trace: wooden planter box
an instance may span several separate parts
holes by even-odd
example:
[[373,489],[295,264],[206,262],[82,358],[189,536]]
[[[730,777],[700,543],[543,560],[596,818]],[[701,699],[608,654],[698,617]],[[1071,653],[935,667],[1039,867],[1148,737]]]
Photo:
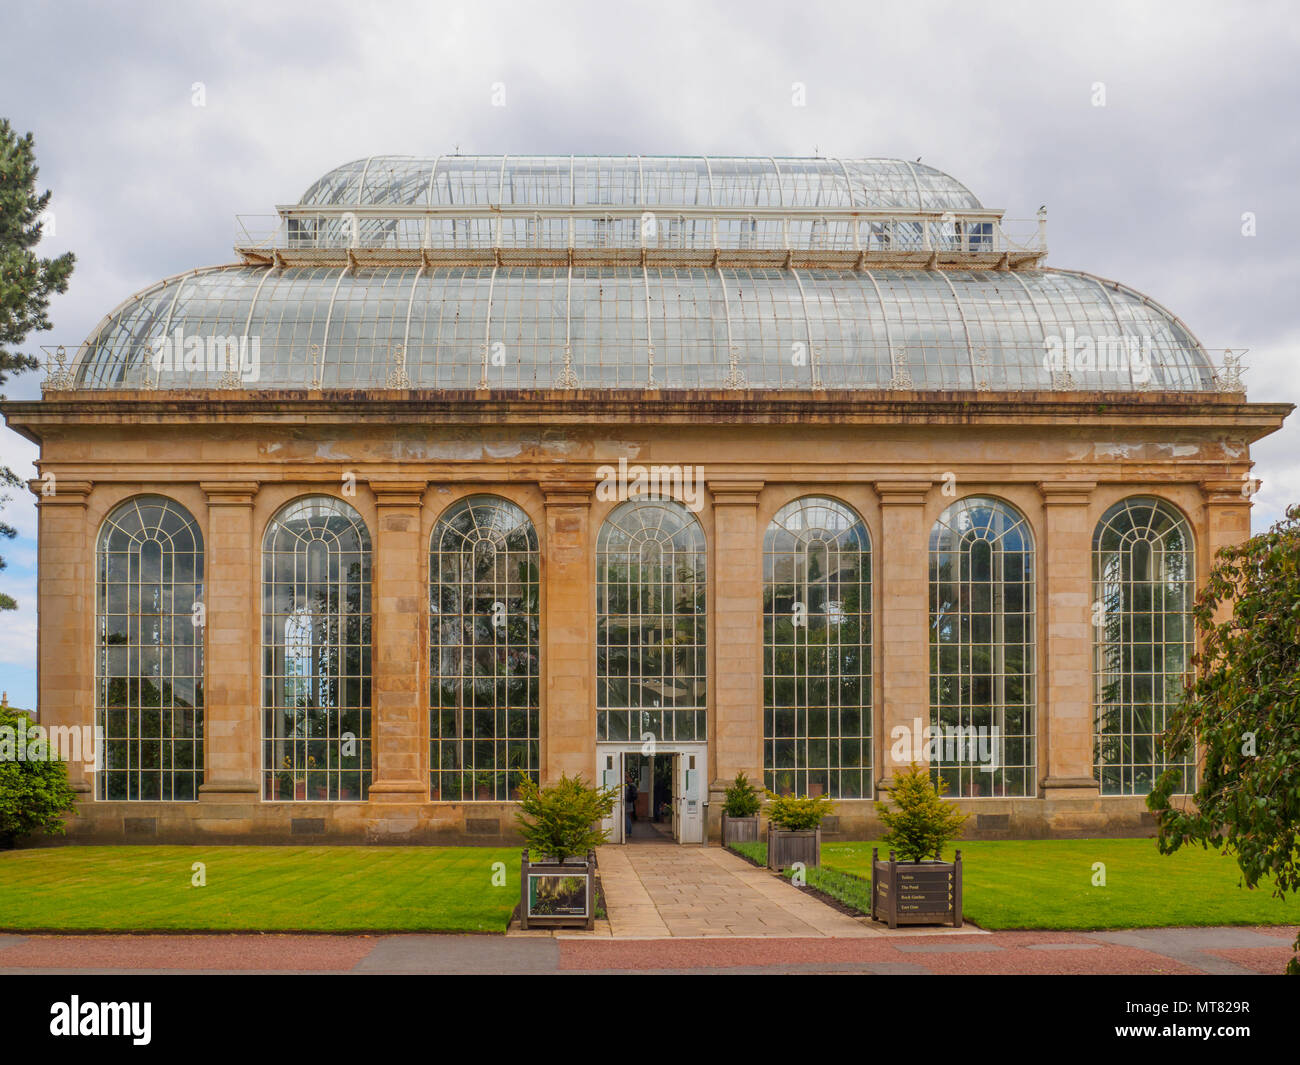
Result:
[[594,850],[585,857],[571,857],[563,863],[530,861],[528,850],[522,851],[520,923],[522,929],[566,927],[594,929],[595,913],[595,887],[594,876],[596,864]]
[[791,831],[779,829],[769,825],[768,834],[768,869],[778,870],[791,867],[797,862],[801,862],[809,868],[820,866],[821,829]]
[[722,817],[722,841],[724,845],[735,842],[758,842],[758,833],[759,817],[755,815],[747,817],[730,817],[724,813]]
[[960,849],[956,852],[955,861],[897,862],[891,850],[888,861],[879,861],[877,848],[873,848],[872,875],[872,919],[884,922],[892,929],[900,925],[950,924],[954,927],[962,927],[962,862]]

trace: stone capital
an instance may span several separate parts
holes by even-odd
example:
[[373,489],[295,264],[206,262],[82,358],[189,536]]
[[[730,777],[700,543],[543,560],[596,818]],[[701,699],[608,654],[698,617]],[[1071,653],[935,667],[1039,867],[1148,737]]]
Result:
[[592,496],[597,483],[593,480],[567,479],[538,480],[539,487],[543,493],[545,507],[589,507],[592,502]]
[[882,506],[923,506],[934,483],[930,480],[908,479],[886,479],[873,482]]
[[1096,481],[1045,481],[1037,483],[1039,491],[1046,506],[1087,506],[1091,500],[1091,494],[1096,487]]
[[422,505],[424,493],[429,483],[423,480],[370,480],[368,484],[375,496],[376,507],[418,507]]
[[38,505],[44,507],[57,505],[86,507],[88,498],[94,483],[88,480],[60,479],[52,474],[48,483],[43,479],[32,479],[27,482],[27,487],[38,499]]
[[1254,481],[1248,477],[1235,479],[1209,479],[1201,481],[1199,486],[1206,503],[1212,505],[1224,505],[1251,506],[1251,499],[1249,490],[1254,488]]
[[760,480],[739,480],[724,479],[720,480],[709,480],[706,485],[713,498],[713,506],[745,506],[756,507],[758,495],[764,487],[764,482]]
[[224,482],[215,482],[203,481],[199,486],[206,496],[209,506],[235,506],[252,507],[260,483],[254,481]]

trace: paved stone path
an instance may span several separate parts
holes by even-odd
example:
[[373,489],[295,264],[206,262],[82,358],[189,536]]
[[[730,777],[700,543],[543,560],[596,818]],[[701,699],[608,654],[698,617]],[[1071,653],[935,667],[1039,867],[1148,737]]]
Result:
[[[608,928],[599,928],[597,935],[619,939],[714,936],[803,938],[808,937],[862,938],[893,934],[863,918],[856,918],[843,913],[767,871],[754,866],[726,849],[654,844],[601,847],[597,858],[608,911]],[[982,934],[979,929],[926,928],[909,930],[912,935],[967,933]]]

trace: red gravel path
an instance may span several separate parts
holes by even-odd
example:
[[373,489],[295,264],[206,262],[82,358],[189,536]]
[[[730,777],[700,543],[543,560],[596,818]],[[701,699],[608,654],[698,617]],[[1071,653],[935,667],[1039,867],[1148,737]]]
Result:
[[305,971],[350,969],[372,950],[374,937],[344,936],[238,935],[145,935],[105,936],[35,936],[0,951],[0,968],[101,969],[269,970],[284,969]]
[[[912,936],[860,939],[812,938],[687,938],[648,940],[569,939],[511,939],[496,937],[277,935],[129,935],[0,937],[0,970],[29,969],[81,970],[298,971],[350,971],[365,961],[363,968],[420,972],[435,966],[456,971],[511,971],[531,964],[531,971],[671,970],[740,968],[803,971],[878,963],[941,974],[1189,974],[1199,973],[1195,955],[1180,960],[1149,950],[1102,942],[1081,932],[997,932],[990,935]],[[1288,945],[1262,947],[1205,949],[1201,956],[1221,958],[1258,973],[1281,974],[1291,953]],[[1296,929],[1272,928],[1267,933],[1294,938]],[[1051,949],[1051,945],[1092,944],[1092,949]]]
[[[1070,932],[1003,932],[990,935],[864,939],[732,939],[724,938],[626,941],[569,939],[561,941],[561,969],[629,969],[640,970],[774,966],[790,965],[805,966],[868,963],[898,963],[920,966],[933,973],[972,974],[1192,974],[1198,970],[1161,955],[1133,948],[1106,944],[1092,950],[1027,950],[1029,944],[1090,942],[1085,937]],[[924,945],[926,952],[898,951],[900,945]],[[971,952],[968,947],[998,947],[1003,949]],[[955,948],[951,953],[941,951],[948,944]]]

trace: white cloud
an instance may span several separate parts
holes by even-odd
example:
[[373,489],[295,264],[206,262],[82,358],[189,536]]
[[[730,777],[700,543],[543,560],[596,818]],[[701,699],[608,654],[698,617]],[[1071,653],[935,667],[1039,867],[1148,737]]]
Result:
[[[76,346],[104,314],[132,292],[176,271],[230,259],[235,216],[295,200],[316,177],[343,161],[373,153],[510,152],[681,152],[919,156],[963,180],[986,202],[1023,219],[1047,202],[1053,265],[1086,269],[1130,284],[1169,305],[1211,348],[1251,347],[1250,396],[1258,401],[1300,398],[1294,366],[1300,338],[1294,294],[1300,280],[1300,201],[1293,189],[1300,162],[1293,103],[1300,95],[1300,23],[1285,6],[1107,0],[1084,5],[818,2],[670,0],[626,11],[590,0],[554,5],[485,2],[453,4],[236,1],[220,5],[94,4],[18,5],[4,15],[8,37],[25,42],[0,64],[0,96],[17,128],[35,132],[42,184],[53,188],[58,227],[42,251],[74,250],[79,258],[69,292],[53,301],[54,331],[31,341]],[[1300,417],[1256,447],[1257,524],[1300,498]],[[31,558],[35,501],[21,493],[4,510],[24,539],[0,547],[14,565],[0,579],[3,588]],[[0,430],[0,460],[31,476],[32,446]],[[20,658],[35,627],[4,618],[5,642]],[[37,375],[24,375],[5,386],[14,399],[39,396]],[[1258,236],[1242,238],[1238,218],[1247,209],[1258,215]],[[807,107],[791,106],[793,81],[807,84]],[[491,107],[492,83],[505,83],[507,107]],[[195,81],[205,82],[206,107],[190,106]],[[1097,82],[1106,85],[1106,107],[1091,105]]]

